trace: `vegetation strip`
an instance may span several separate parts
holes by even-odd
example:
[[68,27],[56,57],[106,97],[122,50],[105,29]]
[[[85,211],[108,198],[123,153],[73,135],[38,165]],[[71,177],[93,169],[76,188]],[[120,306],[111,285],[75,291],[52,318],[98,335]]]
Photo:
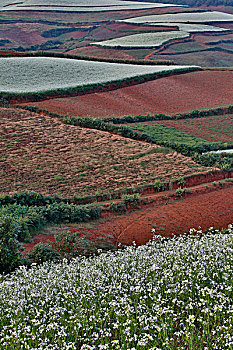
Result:
[[228,113],[230,114],[233,113],[233,105],[230,105],[226,107],[220,107],[209,109],[198,111],[200,110],[195,110],[189,113],[178,113],[173,116],[166,115],[161,113],[156,115],[148,115],[126,116],[118,118],[117,117],[100,119],[103,122],[110,122],[114,124],[119,124],[136,123],[149,121],[166,120],[170,120],[189,119],[205,117],[216,115],[220,115]]
[[[105,123],[104,121],[87,117],[74,117],[66,116],[66,117],[50,112],[44,112],[50,116],[59,118],[66,124],[79,126],[87,128],[95,129],[110,132],[124,137],[156,144],[169,148],[171,148],[186,156],[191,156],[197,162],[205,166],[215,166],[222,170],[231,171],[233,168],[233,158],[232,154],[226,154],[224,153],[216,154],[207,153],[211,151],[232,149],[232,143],[228,142],[206,142],[201,140],[195,144],[183,143],[183,139],[179,142],[165,140],[157,135],[157,138],[153,133],[138,132],[129,127],[123,126],[117,126],[111,123]],[[37,107],[29,106],[21,107],[21,108],[39,113],[44,111]],[[187,115],[195,117],[201,113],[214,113],[220,109],[215,110],[210,110],[210,112],[199,112],[195,111]],[[231,111],[233,106],[228,106]]]
[[19,53],[21,57],[41,57],[62,58],[71,59],[82,60],[98,62],[119,63],[126,64],[147,65],[175,65],[175,63],[169,60],[170,61],[164,60],[155,61],[149,60],[134,60],[115,58],[110,58],[85,56],[67,54],[54,52],[48,52],[44,51],[38,52],[31,52],[27,53],[23,52],[9,52],[5,54],[2,50],[2,53],[0,53],[0,57],[2,58],[6,57],[18,57]]

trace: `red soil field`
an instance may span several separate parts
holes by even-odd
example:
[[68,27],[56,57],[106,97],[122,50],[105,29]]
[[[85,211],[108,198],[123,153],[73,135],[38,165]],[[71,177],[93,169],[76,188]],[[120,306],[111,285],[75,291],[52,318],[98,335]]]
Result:
[[120,216],[104,219],[94,227],[92,233],[104,235],[105,234],[115,234],[120,242],[132,243],[133,240],[138,244],[144,244],[152,238],[151,230],[155,224],[156,233],[164,236],[168,236],[172,233],[179,234],[187,231],[191,228],[198,228],[200,225],[204,230],[211,226],[218,227],[225,227],[233,221],[233,187],[221,190],[181,200],[176,201],[160,206],[156,206],[156,203],[144,210],[140,210]]
[[136,32],[155,31],[174,30],[174,26],[166,26],[166,24],[163,25],[165,26],[159,26],[141,25],[134,24],[121,22],[115,22],[106,25],[104,26],[114,31],[122,31],[126,32],[129,31],[131,32],[138,31]]
[[[233,103],[233,91],[232,87],[233,75],[233,71],[229,70],[206,70],[167,77],[129,87],[107,92],[94,93],[76,97],[52,99],[34,103],[36,105],[47,110],[65,115],[67,114],[78,116],[91,116],[95,117],[149,114],[161,113],[170,114],[188,112],[197,109],[212,108],[220,106],[225,106]],[[32,105],[32,102],[22,105]]]
[[217,11],[233,14],[233,8],[229,6],[220,5],[218,6],[207,6],[203,5],[199,8],[201,8],[206,11]]
[[209,117],[181,120],[174,121],[170,120],[148,122],[142,124],[162,124],[168,127],[172,127],[192,135],[208,141],[215,142],[233,142],[233,115],[229,115],[225,116],[213,116]]
[[37,22],[39,18],[44,21],[51,21],[52,17],[53,22],[64,23],[77,23],[90,22],[90,23],[117,19],[121,19],[133,17],[140,16],[155,14],[177,13],[180,12],[192,12],[197,10],[197,8],[192,8],[178,7],[172,6],[174,7],[164,7],[151,9],[133,10],[110,11],[96,12],[76,12],[42,11],[5,11],[1,13],[1,17],[3,20],[9,18],[14,20],[25,19],[26,18]]
[[138,244],[144,244],[153,237],[151,231],[152,225],[156,225],[156,233],[164,236],[168,236],[172,233],[178,234],[187,231],[193,227],[197,229],[200,225],[204,230],[211,226],[218,227],[225,227],[233,221],[233,188],[227,188],[216,192],[208,193],[178,201],[157,207],[155,203],[145,210],[136,211],[126,215],[104,220],[99,224],[97,224],[93,232],[98,232],[102,234],[107,233],[114,233],[119,237],[119,241],[130,243],[134,240]]
[[2,109],[0,111],[0,193],[9,193],[28,190],[48,194],[72,197],[76,195],[92,195],[109,191],[118,190],[125,187],[132,187],[147,183],[153,183],[158,179],[166,181],[188,175],[205,172],[214,168],[202,167],[191,159],[171,150],[149,143],[129,139],[106,132],[64,124],[57,119],[17,109]]
[[[212,226],[218,228],[226,228],[229,224],[233,222],[233,187],[217,190],[213,192],[199,194],[194,192],[194,196],[183,199],[172,201],[167,201],[166,204],[159,205],[155,202],[151,204],[146,208],[127,213],[123,215],[119,215],[103,218],[97,221],[93,221],[88,223],[72,225],[68,228],[72,232],[78,231],[82,235],[86,235],[87,238],[94,240],[108,235],[112,235],[115,242],[130,244],[135,241],[137,245],[144,244],[152,239],[152,228],[155,228],[155,233],[165,237],[170,236],[172,233],[177,234],[188,232],[190,228],[194,228],[198,229],[200,227],[204,230]],[[24,253],[32,249],[33,246],[41,241],[45,242],[54,241],[54,236],[48,234],[49,230],[46,234],[40,234],[34,237],[33,242],[24,244],[25,249]],[[63,232],[67,231],[67,227],[61,227],[59,231]]]
[[93,46],[87,46],[83,47],[77,48],[67,51],[68,54],[81,56],[98,57],[106,58],[111,59],[121,59],[134,60],[135,58],[129,53],[126,52],[122,50],[117,50],[104,48]]

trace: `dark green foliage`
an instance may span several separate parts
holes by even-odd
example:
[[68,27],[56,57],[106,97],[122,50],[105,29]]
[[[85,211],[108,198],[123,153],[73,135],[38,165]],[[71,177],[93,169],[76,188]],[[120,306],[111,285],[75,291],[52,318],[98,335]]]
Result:
[[17,224],[17,228],[16,237],[19,241],[23,241],[31,236],[34,232],[48,223],[62,223],[83,222],[99,218],[101,211],[101,207],[81,206],[70,204],[61,203],[61,204],[56,203],[45,206],[24,206],[15,204],[2,207],[0,211],[0,218],[4,223],[5,217],[10,217]]
[[61,255],[48,243],[46,243],[40,242],[33,247],[31,251],[26,254],[26,258],[28,259],[30,263],[38,263],[36,264],[42,263],[46,261],[50,261],[54,260],[57,261],[61,259]]
[[0,211],[0,218],[3,218],[7,216],[11,217],[17,225],[17,238],[19,241],[23,241],[31,236],[32,233],[37,229],[43,226],[46,222],[46,221],[43,215],[38,207],[31,207],[13,204],[14,205],[3,206]]
[[40,193],[32,192],[24,192],[22,193],[15,193],[15,194],[11,196],[7,195],[1,195],[0,198],[0,207],[3,205],[13,204],[17,204],[31,206],[36,206],[52,204],[54,202],[60,202],[60,199],[57,197],[45,196]]
[[185,113],[181,114],[179,113],[174,116],[170,116],[162,114],[150,115],[125,116],[120,118],[115,117],[109,118],[99,119],[103,122],[110,122],[114,124],[121,124],[134,123],[150,121],[163,120],[171,120],[190,119],[206,117],[216,115],[220,115],[228,113],[233,113],[233,105],[229,105],[228,107],[221,107],[210,109],[199,111],[200,110],[195,110],[189,113]]
[[114,202],[110,204],[110,209],[113,211],[119,213],[117,212],[123,213],[127,211],[126,205],[125,202],[121,201],[119,202]]
[[11,41],[7,39],[0,39],[0,47],[3,46],[8,43],[11,43]]
[[166,187],[166,183],[163,183],[159,180],[155,180],[154,185],[154,187],[158,192],[163,191],[164,191]]
[[132,207],[137,206],[140,201],[140,195],[139,193],[135,193],[133,194],[126,194],[122,196],[122,199],[124,203],[125,203],[127,207],[128,206]]
[[90,240],[85,237],[87,236],[81,236],[79,232],[72,233],[69,231],[55,235],[55,242],[52,244],[61,257],[69,260],[77,256],[81,255],[85,255],[87,256],[98,253],[101,248],[101,251],[116,250],[116,247],[112,241],[109,241],[104,238],[100,238],[95,241]]
[[29,51],[34,51],[41,50],[39,51],[48,50],[59,48],[60,45],[63,44],[62,41],[56,40],[49,40],[45,42],[39,45],[40,44],[33,45],[27,48],[22,48],[21,46],[17,49],[15,50],[18,51],[22,52]]
[[0,217],[0,274],[5,273],[11,272],[15,268],[19,266],[22,263],[23,259],[21,246],[17,238],[20,230],[18,223],[10,216],[5,216]]
[[41,36],[45,38],[48,38],[57,37],[63,34],[64,34],[76,31],[87,31],[90,29],[88,28],[77,28],[73,27],[67,28],[69,27],[65,27],[63,28],[53,28],[49,30],[45,31],[42,32]]
[[55,204],[49,205],[45,207],[40,207],[39,209],[41,213],[48,223],[49,222],[59,223],[62,222],[68,223],[75,222],[83,222],[91,220],[98,219],[100,216],[101,209],[102,208],[93,206],[94,207],[88,206],[77,206],[79,205],[60,203],[62,204]]
[[227,171],[231,171],[233,168],[233,154],[227,153],[207,153],[209,154],[204,154],[200,155],[200,154],[194,156],[195,161],[199,162],[205,166],[215,166],[223,170]]

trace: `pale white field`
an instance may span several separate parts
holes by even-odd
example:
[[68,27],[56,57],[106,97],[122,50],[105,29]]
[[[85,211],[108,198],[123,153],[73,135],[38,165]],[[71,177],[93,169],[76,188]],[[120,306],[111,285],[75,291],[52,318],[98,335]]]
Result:
[[136,17],[128,19],[122,20],[121,21],[129,23],[159,23],[163,22],[170,23],[197,23],[220,22],[224,22],[229,21],[229,22],[233,21],[233,15],[231,14],[221,12],[217,11],[205,11],[207,12],[197,13],[189,13],[191,12],[184,13],[168,14],[156,15],[152,15]]
[[14,58],[0,58],[0,70],[1,74],[0,85],[0,92],[13,92],[17,93],[24,92],[33,92],[53,90],[58,88],[62,89],[87,85],[97,83],[111,82],[126,78],[165,71],[170,71],[188,67],[189,66],[172,66],[160,65],[162,66],[124,64],[100,62],[70,59],[42,57],[34,57]]
[[63,0],[26,0],[22,1],[0,0],[0,11],[9,10],[23,10],[64,11],[73,11],[86,12],[116,10],[120,10],[141,9],[161,7],[179,6],[180,5],[175,5],[163,3],[138,2],[134,1],[108,0]]
[[168,23],[170,22],[164,23],[159,23],[155,22],[157,23],[149,23],[149,25],[153,25],[157,26],[166,25],[177,27],[178,25],[179,30],[182,31],[190,33],[197,32],[215,32],[228,31],[231,29],[222,28],[215,26],[203,24],[196,24],[178,23]]
[[190,35],[186,32],[180,31],[172,31],[168,32],[145,33],[138,34],[132,35],[129,35],[124,37],[93,43],[91,44],[107,47],[122,47],[135,48],[140,47],[144,48],[153,47],[158,47],[167,42],[173,39],[190,37],[188,36]]

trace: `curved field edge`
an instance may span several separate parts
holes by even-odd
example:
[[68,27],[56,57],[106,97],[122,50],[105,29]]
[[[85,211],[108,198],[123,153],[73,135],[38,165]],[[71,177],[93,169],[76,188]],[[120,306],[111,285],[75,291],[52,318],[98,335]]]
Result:
[[0,51],[0,56],[1,58],[14,57],[40,57],[63,58],[70,59],[83,60],[97,62],[120,63],[124,64],[147,65],[175,65],[175,63],[169,60],[157,60],[159,61],[154,60],[136,59],[135,60],[115,58],[93,57],[92,56],[73,54],[75,55],[62,53],[54,52],[44,52],[46,51],[38,52],[31,52],[27,53],[23,52],[5,51]]
[[[131,128],[124,125],[116,125],[112,123],[105,123],[105,120],[95,119],[88,117],[79,117],[65,116],[54,113],[48,111],[43,109],[43,110],[35,106],[17,106],[20,108],[38,113],[44,113],[49,116],[54,117],[60,119],[63,123],[75,126],[82,126],[80,127],[95,129],[109,132],[131,139],[138,140],[147,142],[170,148],[187,156],[194,156],[195,153],[201,154],[205,152],[223,149],[221,150],[233,148],[231,142],[221,142],[215,143],[211,142],[205,143],[205,142],[194,145],[184,144],[161,139],[155,138],[151,135],[143,132],[139,133]],[[207,111],[194,111],[189,114],[185,114],[183,118],[191,118],[199,116],[205,116],[212,113],[219,113],[220,108]],[[171,118],[161,114],[157,116],[160,120]],[[228,106],[229,110],[232,110],[232,106]]]
[[0,92],[0,98],[3,102],[8,103],[19,103],[33,101],[33,102],[38,101],[60,97],[76,96],[95,92],[115,90],[123,87],[128,86],[139,84],[148,81],[170,76],[175,75],[183,74],[200,70],[202,69],[199,67],[188,67],[186,68],[180,68],[172,70],[165,71],[153,73],[137,75],[131,78],[127,78],[100,83],[92,84],[87,84],[75,87],[61,89],[57,89],[46,91],[26,93],[14,93]]
[[[232,83],[233,71],[229,70],[210,70],[209,69],[194,72],[166,77],[156,80],[152,80],[148,82],[111,91],[103,92],[74,97],[52,99],[42,102],[29,104],[37,104],[40,108],[44,108],[53,112],[66,115],[67,114],[75,116],[84,117],[88,116],[103,119],[107,119],[120,118],[124,116],[152,115],[160,113],[170,115],[188,113],[193,110],[197,110],[227,106],[233,102]],[[218,97],[216,94],[216,88],[218,91]]]

